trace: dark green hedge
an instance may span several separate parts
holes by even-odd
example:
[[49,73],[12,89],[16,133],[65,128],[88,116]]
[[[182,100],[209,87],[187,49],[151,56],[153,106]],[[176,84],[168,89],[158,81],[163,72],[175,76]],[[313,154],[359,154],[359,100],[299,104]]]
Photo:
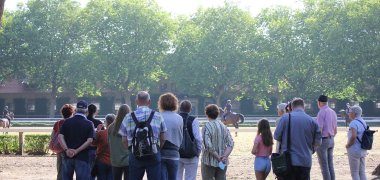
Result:
[[53,127],[54,123],[55,122],[36,122],[38,123],[34,122],[14,122],[13,124],[12,122],[12,127]]
[[17,135],[0,135],[0,153],[5,154],[20,154],[19,150],[18,137]]
[[29,154],[34,155],[43,155],[48,153],[48,146],[50,139],[50,135],[25,135],[24,143],[25,141],[24,147],[24,151]]

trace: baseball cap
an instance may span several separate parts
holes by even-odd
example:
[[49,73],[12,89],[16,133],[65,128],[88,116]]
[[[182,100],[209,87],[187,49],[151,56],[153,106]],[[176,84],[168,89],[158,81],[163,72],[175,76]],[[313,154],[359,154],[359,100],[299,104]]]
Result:
[[82,100],[78,102],[76,106],[77,108],[86,109],[87,109],[88,104],[87,103],[86,101]]

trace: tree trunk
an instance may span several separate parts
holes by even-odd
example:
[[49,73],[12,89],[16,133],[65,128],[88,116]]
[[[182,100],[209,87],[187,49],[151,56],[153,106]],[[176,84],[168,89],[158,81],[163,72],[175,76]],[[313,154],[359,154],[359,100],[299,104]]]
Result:
[[0,0],[0,30],[2,27],[2,18],[4,10],[5,0]]
[[134,109],[131,104],[131,97],[132,93],[128,91],[125,93],[124,100],[125,100],[125,104],[126,104],[132,108],[130,109]]
[[51,84],[53,84],[50,95],[49,104],[50,102],[49,107],[49,118],[54,118],[55,116],[55,108],[58,109],[58,107],[56,107],[56,99],[58,91],[58,89],[56,85],[55,86],[55,81]]
[[224,92],[224,89],[221,88],[217,91],[215,99],[216,101],[216,103],[218,106],[223,108],[223,105],[221,103],[221,98]]
[[57,95],[56,91],[52,91],[50,95],[49,104],[49,118],[54,118],[55,116],[56,99],[56,95]]

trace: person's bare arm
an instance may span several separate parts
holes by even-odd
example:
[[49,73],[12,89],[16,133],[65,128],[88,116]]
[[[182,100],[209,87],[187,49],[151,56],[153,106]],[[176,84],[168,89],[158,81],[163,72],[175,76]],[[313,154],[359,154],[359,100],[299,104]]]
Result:
[[226,147],[224,152],[223,157],[228,157],[231,153],[233,149],[232,147]]
[[166,140],[165,133],[166,132],[161,132],[160,135],[160,148],[162,148],[163,147]]
[[90,144],[91,146],[91,144],[93,140],[93,138],[87,138],[86,142],[82,144],[79,148],[75,149],[75,154],[73,155],[75,155],[87,148]]
[[352,135],[350,139],[348,141],[346,145],[346,149],[347,148],[351,147],[354,143],[357,137],[357,130],[355,128],[351,128],[351,131]]
[[226,137],[225,142],[227,145],[222,156],[221,157],[221,161],[225,163],[227,160],[232,151],[234,146],[234,142],[230,133],[228,129],[226,127],[225,131],[227,132],[225,132],[227,136]]
[[63,149],[65,154],[69,157],[72,158],[75,154],[75,150],[73,149],[69,149],[65,141],[64,136],[63,134],[59,134],[58,136],[58,140],[60,144]]
[[254,143],[253,148],[252,146],[251,154],[256,155],[257,151],[257,143]]
[[64,138],[64,135],[63,134],[59,134],[58,136],[58,140],[60,145],[63,149],[63,150],[67,150],[68,148]]
[[334,137],[337,133],[337,120],[338,118],[336,114],[335,115],[335,122],[334,126],[335,124],[334,131]]

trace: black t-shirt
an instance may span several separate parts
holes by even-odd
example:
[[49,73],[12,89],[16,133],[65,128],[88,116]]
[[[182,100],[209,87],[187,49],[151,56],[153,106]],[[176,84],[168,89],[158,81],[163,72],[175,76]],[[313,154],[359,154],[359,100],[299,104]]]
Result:
[[[79,148],[82,144],[86,142],[88,138],[93,138],[94,136],[94,127],[92,122],[90,121],[83,115],[76,114],[74,117],[65,120],[65,121],[60,129],[60,134],[64,135],[64,138],[66,142],[68,148],[75,149]],[[78,153],[74,158],[88,162],[89,158],[88,150],[86,147],[86,149]]]
[[88,116],[87,115],[87,119],[93,123],[95,130],[99,124],[103,124],[100,120],[93,118],[92,118]]
[[[87,116],[87,119],[93,123],[95,130],[95,132],[97,127],[99,124],[103,124],[102,123],[100,120]],[[88,148],[92,150],[96,150],[98,148],[95,146],[89,146]],[[104,129],[103,127],[102,129]],[[95,137],[94,138],[95,140]]]

